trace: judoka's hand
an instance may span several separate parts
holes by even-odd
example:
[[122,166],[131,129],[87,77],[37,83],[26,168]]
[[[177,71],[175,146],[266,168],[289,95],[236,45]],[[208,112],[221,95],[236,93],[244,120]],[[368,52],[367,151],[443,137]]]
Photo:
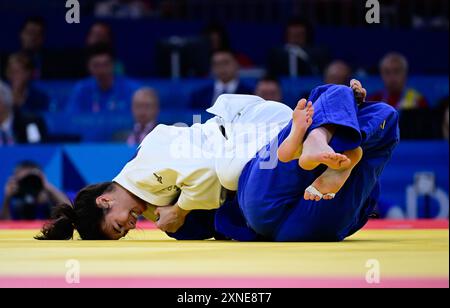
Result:
[[355,79],[352,79],[350,83],[350,87],[351,87],[354,93],[356,100],[357,98],[358,103],[362,103],[365,102],[367,95],[367,90],[362,86],[361,82]]
[[185,218],[189,212],[180,208],[177,204],[172,206],[158,207],[154,212],[159,218],[156,224],[159,229],[165,232],[173,233],[177,231],[185,222]]

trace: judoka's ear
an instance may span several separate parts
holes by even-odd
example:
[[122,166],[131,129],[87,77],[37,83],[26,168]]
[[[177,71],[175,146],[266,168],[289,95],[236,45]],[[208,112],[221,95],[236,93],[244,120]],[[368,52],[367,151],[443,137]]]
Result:
[[111,199],[105,195],[103,194],[96,198],[96,203],[98,207],[103,209],[107,209],[111,208],[110,203]]

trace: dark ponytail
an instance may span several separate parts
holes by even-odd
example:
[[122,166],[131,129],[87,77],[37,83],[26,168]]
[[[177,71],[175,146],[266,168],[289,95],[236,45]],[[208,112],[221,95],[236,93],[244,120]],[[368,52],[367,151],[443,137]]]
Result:
[[55,207],[52,211],[52,221],[46,224],[43,228],[40,235],[35,237],[36,239],[41,240],[67,240],[72,239],[75,227],[76,215],[74,210],[71,205],[66,204],[62,204]]
[[73,238],[75,228],[83,240],[104,240],[108,239],[102,230],[102,224],[105,213],[103,209],[98,207],[96,203],[96,198],[106,192],[112,191],[115,188],[112,182],[91,185],[84,188],[77,194],[73,206],[66,204],[59,205],[54,208],[52,212],[51,220],[42,227],[41,233],[34,239],[43,240],[68,240]]

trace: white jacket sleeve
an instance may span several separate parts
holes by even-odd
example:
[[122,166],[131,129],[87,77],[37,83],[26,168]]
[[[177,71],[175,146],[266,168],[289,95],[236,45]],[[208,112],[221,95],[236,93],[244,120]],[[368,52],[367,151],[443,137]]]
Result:
[[177,203],[179,207],[185,210],[210,210],[219,208],[221,204],[216,200],[221,200],[222,187],[216,179],[216,173],[210,170],[203,169],[194,173],[188,178],[183,179],[181,183],[177,185],[182,189]]

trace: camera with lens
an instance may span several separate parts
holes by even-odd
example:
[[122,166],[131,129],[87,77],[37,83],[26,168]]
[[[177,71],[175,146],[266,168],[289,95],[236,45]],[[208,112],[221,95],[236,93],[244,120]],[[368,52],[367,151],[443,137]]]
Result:
[[36,207],[40,193],[44,190],[44,184],[40,176],[35,174],[29,174],[17,181],[18,189],[17,193],[13,196],[12,201],[14,204],[14,208],[19,212],[21,217],[25,219],[32,219],[35,217]]

